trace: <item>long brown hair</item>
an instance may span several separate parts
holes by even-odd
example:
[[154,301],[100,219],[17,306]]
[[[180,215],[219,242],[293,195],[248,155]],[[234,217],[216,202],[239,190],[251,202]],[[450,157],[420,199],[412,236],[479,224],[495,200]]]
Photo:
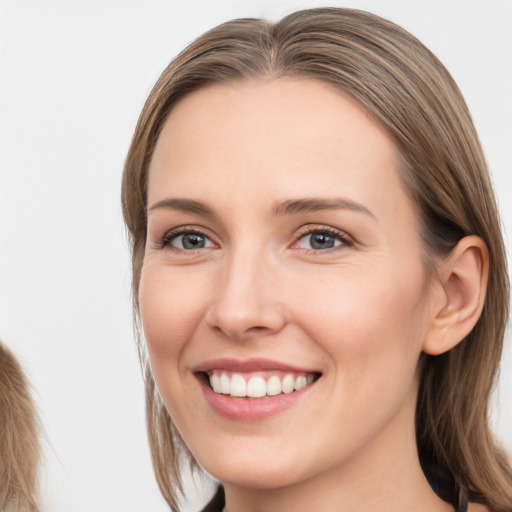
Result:
[[[204,34],[189,46],[166,68],[153,89],[141,113],[126,161],[122,189],[123,212],[132,245],[133,291],[136,320],[138,288],[146,238],[146,198],[149,164],[161,129],[172,108],[186,95],[211,83],[227,83],[285,76],[318,80],[328,83],[351,95],[393,136],[404,160],[400,170],[405,187],[417,206],[425,249],[426,268],[433,271],[432,255],[447,255],[464,235],[475,234],[483,238],[489,250],[490,268],[487,298],[481,317],[471,333],[449,353],[434,357],[424,355],[416,418],[418,448],[422,464],[451,475],[457,484],[468,489],[473,498],[486,504],[495,512],[509,511],[512,503],[512,471],[498,448],[488,425],[488,405],[501,355],[508,314],[509,288],[505,252],[495,200],[484,156],[471,118],[461,93],[446,69],[424,45],[401,27],[370,13],[350,9],[324,8],[296,12],[275,23],[257,19],[240,19],[223,24]],[[172,422],[158,394],[143,346],[139,343],[145,377],[149,435],[155,471],[160,488],[171,508],[176,508],[176,489],[180,489],[177,441]]]
[[39,423],[26,378],[20,365],[11,351],[0,342],[0,510],[7,512],[35,512],[39,509],[37,503],[37,472],[40,458]]

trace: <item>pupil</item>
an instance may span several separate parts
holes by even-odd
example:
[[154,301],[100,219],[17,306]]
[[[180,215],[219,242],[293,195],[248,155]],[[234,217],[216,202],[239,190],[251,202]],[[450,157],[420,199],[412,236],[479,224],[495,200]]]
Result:
[[203,248],[205,245],[205,240],[203,236],[196,234],[189,234],[183,236],[183,241],[182,241],[184,249],[192,249]]
[[330,248],[334,247],[334,243],[335,241],[333,237],[323,234],[313,234],[311,237],[311,247],[315,249],[323,249]]

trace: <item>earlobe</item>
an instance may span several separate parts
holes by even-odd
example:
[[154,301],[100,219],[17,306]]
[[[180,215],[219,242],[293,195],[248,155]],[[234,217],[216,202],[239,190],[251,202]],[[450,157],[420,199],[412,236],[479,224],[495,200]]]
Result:
[[438,281],[435,286],[432,315],[429,329],[423,344],[423,351],[431,355],[438,355],[448,351],[464,339],[471,331],[479,319],[484,304],[487,286],[489,259],[486,244],[480,237],[472,235],[461,239],[448,257],[439,264],[438,271]]

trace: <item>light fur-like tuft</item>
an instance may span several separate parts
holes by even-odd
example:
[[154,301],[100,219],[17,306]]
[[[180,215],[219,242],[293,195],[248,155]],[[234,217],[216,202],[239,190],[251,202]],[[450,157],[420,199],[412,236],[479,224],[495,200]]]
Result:
[[5,512],[35,512],[39,510],[36,497],[37,479],[37,472],[41,453],[39,439],[39,423],[35,408],[30,394],[27,380],[20,365],[11,351],[0,342],[0,511]]

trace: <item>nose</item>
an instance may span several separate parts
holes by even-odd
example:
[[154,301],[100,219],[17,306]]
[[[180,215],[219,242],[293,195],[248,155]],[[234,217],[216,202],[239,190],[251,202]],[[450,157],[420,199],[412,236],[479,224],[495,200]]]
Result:
[[233,254],[229,260],[225,262],[219,274],[218,286],[205,315],[206,323],[213,329],[234,340],[242,340],[250,338],[267,336],[278,333],[287,324],[286,315],[279,288],[276,269],[260,255],[239,252],[238,254]]

